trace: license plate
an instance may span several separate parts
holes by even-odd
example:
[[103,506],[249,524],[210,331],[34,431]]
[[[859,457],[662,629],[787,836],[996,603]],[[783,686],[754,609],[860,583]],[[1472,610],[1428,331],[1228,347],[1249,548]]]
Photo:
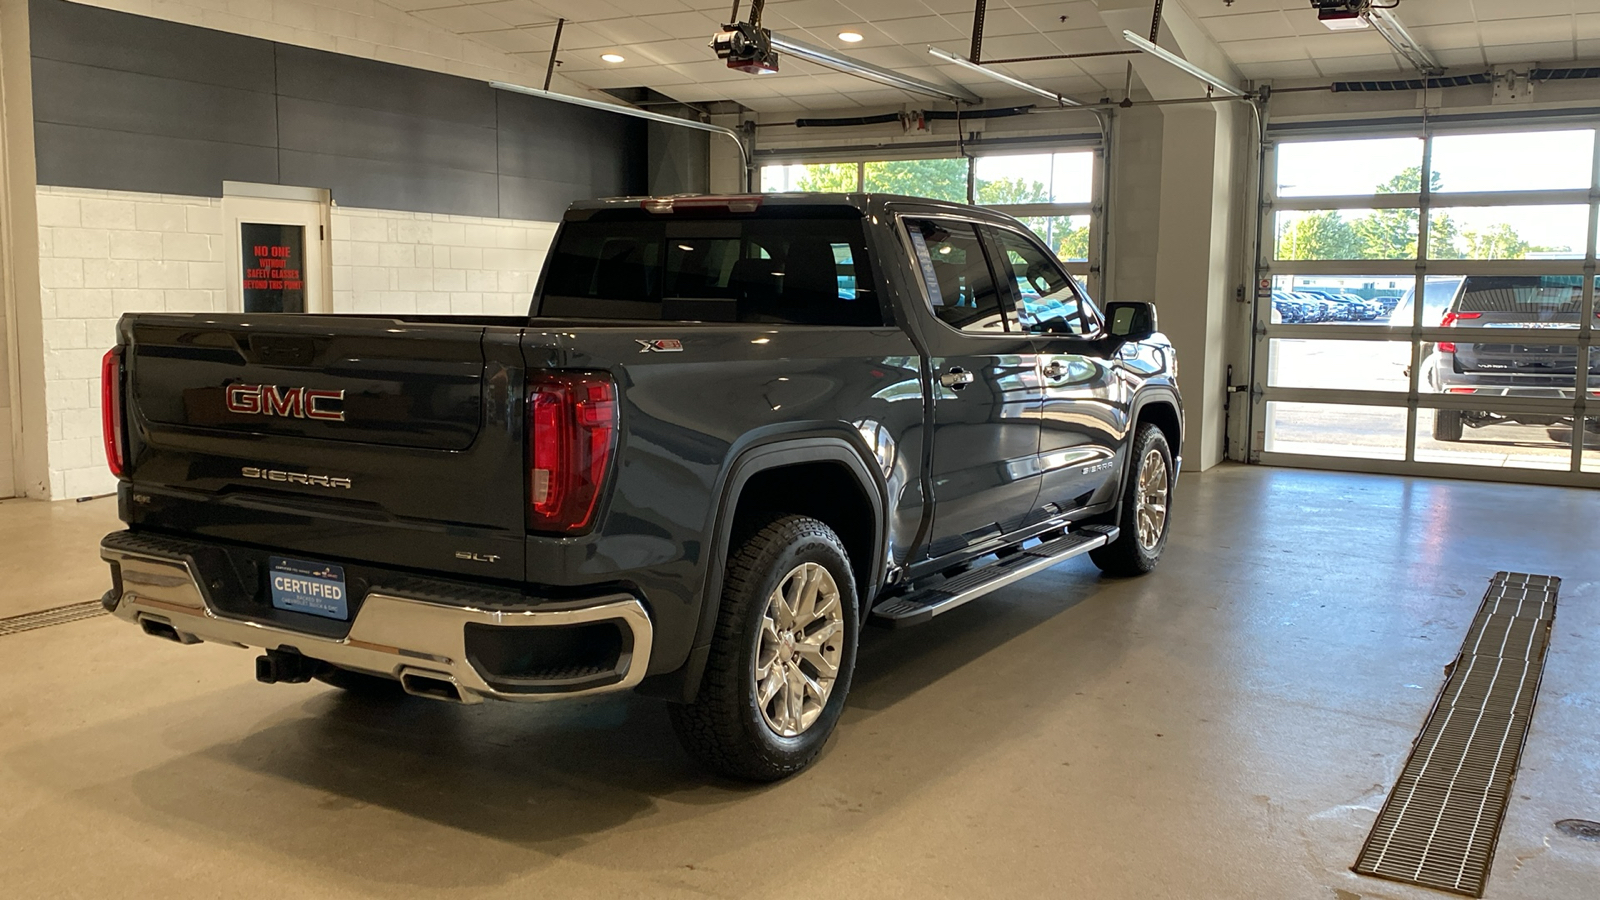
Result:
[[344,571],[341,566],[275,557],[269,557],[271,601],[274,608],[311,614],[341,620],[348,620],[348,606]]

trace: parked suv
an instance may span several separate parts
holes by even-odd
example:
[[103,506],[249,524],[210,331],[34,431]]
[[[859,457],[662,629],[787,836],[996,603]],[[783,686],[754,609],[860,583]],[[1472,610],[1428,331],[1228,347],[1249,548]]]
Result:
[[[1425,370],[1429,387],[1437,392],[1497,398],[1538,398],[1573,399],[1580,359],[1578,346],[1551,342],[1554,333],[1577,331],[1581,324],[1583,278],[1575,276],[1467,276],[1455,293],[1439,325],[1461,331],[1461,339],[1437,342]],[[1465,427],[1507,422],[1541,425],[1571,423],[1571,417],[1515,415],[1461,410],[1437,410],[1434,431],[1437,441],[1460,441]],[[1587,381],[1590,390],[1600,386],[1600,358],[1591,357]]]

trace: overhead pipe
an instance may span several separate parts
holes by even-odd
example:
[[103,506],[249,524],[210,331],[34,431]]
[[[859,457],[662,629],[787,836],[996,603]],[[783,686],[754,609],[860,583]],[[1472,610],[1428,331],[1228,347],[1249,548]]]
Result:
[[814,45],[774,32],[771,36],[772,46],[791,55],[853,75],[907,91],[959,103],[977,104],[983,102],[981,98],[961,86],[941,86],[877,66],[836,51]]

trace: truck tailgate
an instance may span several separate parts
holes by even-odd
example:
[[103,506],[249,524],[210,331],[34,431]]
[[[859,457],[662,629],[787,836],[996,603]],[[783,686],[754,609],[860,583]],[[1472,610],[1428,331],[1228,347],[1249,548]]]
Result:
[[263,545],[320,559],[345,559],[511,579],[521,575],[525,472],[520,405],[522,381],[517,327],[334,316],[142,315],[123,321],[123,337],[130,430],[131,480],[127,513],[132,524]]

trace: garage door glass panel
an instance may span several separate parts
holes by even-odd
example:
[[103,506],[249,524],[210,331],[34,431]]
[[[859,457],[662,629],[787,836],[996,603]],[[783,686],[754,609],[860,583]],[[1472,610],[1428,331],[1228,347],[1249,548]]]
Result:
[[1280,260],[1402,260],[1416,258],[1420,216],[1417,209],[1327,209],[1279,211],[1275,216],[1275,257]]
[[1571,464],[1573,420],[1570,415],[1520,410],[1513,407],[1485,404],[1484,408],[1464,410],[1419,410],[1415,456],[1418,462],[1505,468],[1567,471]]
[[1430,214],[1429,259],[1498,260],[1551,259],[1581,259],[1586,255],[1588,239],[1588,207],[1584,205],[1547,205],[1541,206],[1451,207],[1435,208]]
[[818,164],[768,165],[761,167],[761,192],[853,192],[859,190],[858,169],[856,163],[822,163]]
[[1264,450],[1277,453],[1395,460],[1404,459],[1407,411],[1403,408],[1271,401],[1266,404]]
[[1092,201],[1094,157],[1092,152],[985,156],[974,161],[975,200],[982,205],[1008,205],[1050,203],[1088,203]]
[[1409,341],[1354,341],[1274,339],[1269,342],[1268,385],[1272,387],[1405,392],[1410,388],[1407,370],[1411,361],[1411,345]]
[[1436,175],[1434,192],[1465,192],[1585,189],[1590,186],[1595,137],[1593,129],[1575,130],[1439,135],[1433,139],[1431,164]]
[[1423,371],[1419,386],[1421,392],[1505,398],[1573,399],[1579,366],[1580,349],[1577,345],[1541,343],[1537,337],[1545,332],[1516,329],[1482,329],[1475,331],[1461,328],[1462,337],[1470,336],[1474,339],[1424,343]]
[[1041,239],[1055,254],[1058,259],[1065,263],[1087,263],[1091,239],[1089,214],[1076,216],[1022,217],[1021,221]]
[[1277,146],[1277,196],[1286,197],[1356,196],[1419,190],[1423,143],[1421,138],[1382,138],[1378,139],[1285,142]]
[[963,203],[967,201],[968,160],[964,158],[865,162],[863,169],[863,190],[875,193],[886,193],[929,198]]
[[1415,278],[1395,275],[1293,275],[1272,278],[1269,317],[1271,324],[1295,325],[1322,324],[1386,326],[1408,292],[1414,288]]

